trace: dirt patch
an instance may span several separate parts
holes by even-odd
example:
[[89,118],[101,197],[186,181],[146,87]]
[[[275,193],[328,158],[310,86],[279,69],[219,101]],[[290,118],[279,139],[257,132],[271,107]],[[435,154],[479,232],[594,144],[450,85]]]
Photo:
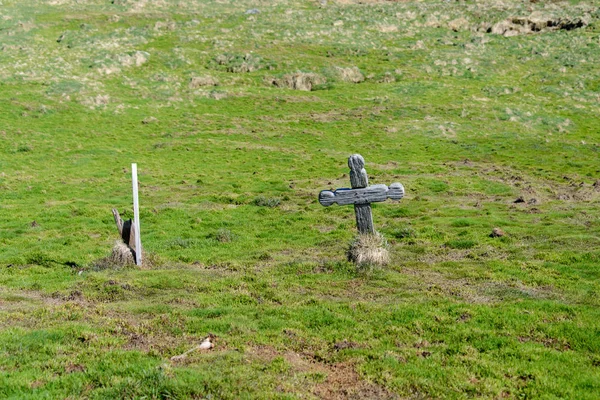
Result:
[[48,306],[58,306],[70,300],[54,295],[48,296],[40,292],[29,290],[8,290],[0,288],[0,310],[4,311],[27,310],[37,308],[41,305]]
[[71,373],[83,372],[85,371],[85,367],[79,364],[75,364],[71,363],[66,366],[65,371],[70,374]]
[[[302,354],[290,351],[280,352],[271,346],[259,345],[251,348],[247,353],[262,360],[271,361],[278,357],[282,357],[290,365],[292,374],[306,373],[321,374],[325,376],[324,380],[310,387],[304,386],[300,388],[303,392],[307,392],[322,399],[398,399],[399,396],[389,391],[384,387],[363,379],[356,371],[353,363],[348,361],[339,363],[330,364],[320,361],[308,354]],[[353,342],[343,341],[349,345]]]
[[566,339],[559,339],[547,337],[542,338],[538,338],[527,336],[519,336],[518,338],[519,342],[523,343],[530,342],[535,342],[543,345],[548,348],[551,348],[555,350],[563,352],[571,350],[571,346]]
[[323,399],[398,399],[399,396],[386,390],[381,386],[361,379],[351,363],[339,363],[333,365],[328,368],[326,381],[316,385],[313,391],[314,394]]
[[361,346],[358,343],[352,342],[345,339],[344,340],[336,343],[333,345],[334,350],[339,351],[341,350],[358,348]]
[[125,346],[126,349],[133,349],[144,350],[146,353],[150,349],[149,342],[146,336],[136,333],[128,333],[128,342]]

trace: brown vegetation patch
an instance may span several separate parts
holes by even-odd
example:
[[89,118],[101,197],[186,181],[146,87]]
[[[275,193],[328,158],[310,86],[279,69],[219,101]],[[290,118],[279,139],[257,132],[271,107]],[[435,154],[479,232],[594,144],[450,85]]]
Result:
[[402,272],[408,275],[418,277],[419,281],[413,279],[413,282],[420,291],[424,289],[432,295],[437,295],[442,294],[446,296],[452,296],[457,297],[468,303],[479,304],[490,304],[499,302],[507,299],[528,297],[542,299],[549,299],[561,297],[550,287],[530,287],[520,283],[513,283],[481,281],[465,278],[453,279],[449,278],[438,272],[429,270],[420,270],[408,268],[403,268]]
[[65,371],[70,374],[70,373],[83,372],[85,371],[85,367],[79,364],[75,364],[71,363],[66,366]]
[[120,241],[117,241],[113,247],[109,256],[99,260],[94,263],[94,267],[98,269],[119,268],[131,265],[135,265],[135,262],[133,252],[127,245]]
[[365,78],[361,71],[356,67],[336,67],[336,71],[339,77],[343,81],[353,83],[359,83],[364,82]]
[[342,341],[338,342],[334,344],[333,348],[337,351],[349,349],[359,348],[360,346],[358,343],[352,342],[345,339]]
[[400,396],[390,392],[382,386],[363,380],[359,376],[351,363],[345,362],[332,365],[327,367],[327,377],[325,382],[317,384],[313,391],[314,394],[323,399],[396,399]]
[[24,310],[26,309],[35,308],[40,305],[55,306],[63,304],[68,300],[57,296],[49,296],[37,291],[27,290],[7,290],[0,287],[0,311]]
[[217,86],[219,85],[219,81],[217,79],[210,76],[202,76],[200,77],[192,77],[190,81],[189,86],[191,89],[196,89],[201,87],[212,86]]
[[571,346],[566,339],[562,338],[563,339],[551,338],[547,337],[539,338],[527,336],[519,336],[518,338],[519,342],[523,343],[530,342],[535,342],[543,345],[548,348],[551,348],[558,351],[566,351],[571,350]]
[[[303,96],[279,96],[277,97],[278,101],[280,101],[288,103],[303,103],[318,102],[322,102],[324,101],[320,98],[316,96],[309,95],[305,95]],[[266,116],[262,116],[261,119],[264,117],[268,117]],[[275,118],[270,119],[275,121]],[[278,117],[277,120],[279,120]]]
[[566,18],[558,17],[540,11],[536,11],[528,16],[524,16],[512,17],[498,23],[491,27],[491,33],[506,36],[514,36],[533,33],[560,30],[571,30],[587,26],[590,21],[590,16],[586,15],[582,17],[572,18]]
[[[512,201],[518,204],[529,207],[555,200],[566,201],[596,201],[600,199],[600,183],[592,182],[585,182],[578,178],[565,176],[563,178],[563,182],[559,182],[552,180],[538,178],[525,173],[525,171],[503,166],[474,162],[467,159],[453,164],[446,164],[450,169],[455,171],[465,167],[472,168],[476,171],[475,175],[482,179],[507,185],[514,188],[521,193]],[[453,175],[459,175],[458,172]]]
[[331,112],[318,113],[314,112],[310,113],[310,117],[313,121],[318,122],[332,122],[336,121],[345,120],[347,119],[341,112],[337,111],[329,111]]
[[353,362],[344,362],[332,364],[317,361],[315,357],[290,351],[282,353],[270,346],[264,345],[259,345],[251,348],[248,352],[251,356],[267,361],[271,361],[278,357],[283,357],[286,363],[290,365],[292,374],[305,373],[313,373],[322,374],[326,376],[323,382],[318,383],[311,387],[301,386],[300,390],[313,394],[322,399],[395,399],[400,398],[395,394],[390,392],[384,387],[363,379],[356,371]]
[[[160,332],[155,327],[151,327],[147,321],[136,321],[131,319],[118,322],[115,331],[126,339],[126,343],[121,347],[125,350],[136,350],[145,353],[151,353],[158,354],[162,356],[174,356],[179,349],[187,347],[191,347],[199,341],[196,337],[191,338],[187,337],[177,337],[167,332]],[[131,318],[131,316],[126,317]]]

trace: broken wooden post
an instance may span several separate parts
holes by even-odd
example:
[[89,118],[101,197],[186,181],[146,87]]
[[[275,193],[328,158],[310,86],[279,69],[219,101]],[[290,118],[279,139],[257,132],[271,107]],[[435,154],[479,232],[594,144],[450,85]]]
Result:
[[133,222],[131,219],[123,221],[119,213],[116,209],[112,209],[113,216],[120,235],[124,243],[130,250],[136,265],[141,266],[142,264],[142,253],[139,218],[139,200],[138,191],[137,166],[134,162],[132,165],[132,176],[133,198],[134,218]]
[[365,164],[364,158],[358,154],[354,154],[348,158],[348,165],[350,168],[350,180],[352,189],[344,188],[332,191],[328,190],[321,191],[319,195],[319,203],[324,206],[329,206],[335,203],[339,205],[346,205],[353,204],[355,209],[357,228],[360,234],[375,233],[372,218],[371,203],[384,201],[388,199],[399,200],[404,197],[404,188],[402,184],[398,183],[393,183],[389,187],[383,184],[368,186],[368,176],[364,168]]
[[127,246],[131,248],[132,252],[135,246],[135,235],[133,231],[133,227],[132,220],[123,221],[119,213],[116,209],[111,209],[120,235],[123,241]]

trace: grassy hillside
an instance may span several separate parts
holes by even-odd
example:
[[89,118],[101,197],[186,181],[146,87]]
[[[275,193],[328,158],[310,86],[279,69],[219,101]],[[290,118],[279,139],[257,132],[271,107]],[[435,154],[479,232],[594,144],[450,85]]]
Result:
[[[600,388],[600,10],[594,1],[291,1],[0,0],[0,398],[11,398],[597,398]],[[401,182],[407,190],[404,200],[373,205],[374,225],[389,241],[393,260],[388,267],[365,273],[346,261],[345,252],[356,233],[352,207],[322,207],[316,200],[320,190],[349,186],[347,156],[362,153],[371,184]],[[130,163],[139,163],[142,240],[150,262],[145,267],[101,268],[118,236],[110,208],[132,218]],[[181,362],[169,359],[197,345],[209,332],[217,336],[213,351],[192,353]],[[552,21],[555,26],[540,30],[530,21]],[[501,238],[488,236],[495,226],[506,232]]]

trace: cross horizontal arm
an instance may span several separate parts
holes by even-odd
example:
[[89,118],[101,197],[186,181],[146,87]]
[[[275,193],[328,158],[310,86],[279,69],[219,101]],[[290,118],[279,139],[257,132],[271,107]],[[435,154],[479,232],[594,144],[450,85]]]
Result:
[[375,202],[381,202],[388,199],[399,200],[404,197],[404,187],[399,183],[392,183],[389,187],[383,184],[369,186],[365,188],[353,189],[338,189],[334,191],[325,190],[320,192],[319,197],[320,204],[324,206],[329,206],[335,203],[339,205],[362,204],[367,204]]

